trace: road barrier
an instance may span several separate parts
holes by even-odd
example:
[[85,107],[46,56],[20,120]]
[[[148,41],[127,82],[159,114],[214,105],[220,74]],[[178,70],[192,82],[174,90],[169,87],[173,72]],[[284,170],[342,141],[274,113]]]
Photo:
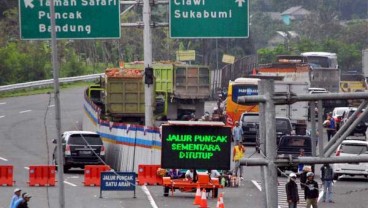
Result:
[[163,184],[162,179],[163,181],[162,177],[157,174],[157,171],[160,167],[160,165],[139,165],[138,168],[138,185],[146,185],[144,184],[151,185],[161,185]]
[[33,166],[29,166],[29,180],[28,182],[29,186],[55,186],[56,181],[55,178],[56,166],[54,165],[31,165]]
[[84,171],[84,182],[83,182],[85,186],[100,186],[100,178],[101,172],[103,172],[111,170],[110,166],[106,165],[86,165]]
[[5,186],[14,186],[12,185],[16,182],[13,179],[13,166],[11,165],[0,165],[0,185]]

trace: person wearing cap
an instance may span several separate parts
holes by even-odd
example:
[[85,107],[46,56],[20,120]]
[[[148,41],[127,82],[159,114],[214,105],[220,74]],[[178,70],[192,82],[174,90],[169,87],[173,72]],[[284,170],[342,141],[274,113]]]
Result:
[[306,176],[308,172],[311,172],[312,170],[311,166],[305,166],[303,167],[303,171],[300,175],[300,185],[302,190],[304,190],[306,181],[307,181],[307,176]]
[[31,197],[31,195],[27,194],[24,195],[24,200],[15,208],[29,208],[28,203]]
[[20,199],[21,191],[21,189],[17,188],[14,190],[14,194],[11,199],[10,203],[9,208],[13,208],[14,205],[16,201]]
[[297,203],[298,205],[299,201],[298,187],[295,181],[297,177],[295,173],[291,172],[289,176],[289,180],[285,185],[287,200],[289,207],[290,208],[297,208]]
[[311,206],[314,208],[318,208],[317,204],[319,193],[318,187],[318,183],[314,180],[314,173],[312,172],[308,172],[306,176],[307,176],[307,180],[305,184],[304,195],[305,195],[306,203],[306,208],[311,208]]
[[235,144],[239,141],[240,143],[242,140],[243,130],[241,126],[239,126],[239,122],[237,120],[235,123],[235,127],[233,127],[232,134]]
[[25,200],[25,195],[28,193],[24,192],[22,193],[22,197],[15,202],[13,206],[13,208],[17,208],[19,204]]

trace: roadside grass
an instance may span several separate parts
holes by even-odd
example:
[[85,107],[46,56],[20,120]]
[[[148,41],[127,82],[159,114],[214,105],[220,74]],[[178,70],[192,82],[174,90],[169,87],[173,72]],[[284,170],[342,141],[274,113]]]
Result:
[[[28,89],[24,89],[11,91],[5,92],[0,93],[0,98],[17,97],[22,96],[26,96],[38,94],[44,94],[50,92],[50,93],[54,93],[54,89],[52,85],[48,87],[32,88]],[[92,84],[93,84],[93,82],[79,81],[81,82],[67,83],[60,83],[60,90],[65,89],[79,87],[86,87]]]

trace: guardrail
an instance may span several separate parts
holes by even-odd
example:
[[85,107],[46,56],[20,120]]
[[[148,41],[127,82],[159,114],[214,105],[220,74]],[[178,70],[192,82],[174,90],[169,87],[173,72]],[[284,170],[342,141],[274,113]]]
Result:
[[[33,87],[42,87],[50,85],[53,85],[54,81],[53,79],[49,79],[47,80],[33,81],[31,82],[21,83],[9,85],[0,86],[0,92],[16,90],[28,88]],[[60,78],[59,81],[61,83],[67,83],[79,81],[84,81],[93,80],[103,75],[103,73],[99,73],[99,74],[86,75],[73,77]]]

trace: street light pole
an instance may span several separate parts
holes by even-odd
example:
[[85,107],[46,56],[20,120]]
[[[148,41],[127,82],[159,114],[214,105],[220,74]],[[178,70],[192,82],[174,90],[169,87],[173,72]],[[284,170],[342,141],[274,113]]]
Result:
[[[150,1],[148,0],[144,0],[143,3],[143,16],[144,32],[143,37],[144,35],[144,64],[145,68],[150,67],[152,67],[152,48],[151,27],[150,23],[151,19],[151,14]],[[145,84],[145,125],[148,126],[153,126],[153,90],[154,85]]]
[[62,147],[61,128],[61,116],[60,100],[59,95],[60,97],[59,82],[59,71],[58,54],[56,38],[55,21],[55,11],[54,0],[50,0],[50,8],[51,34],[52,56],[53,73],[54,83],[54,91],[55,113],[56,126],[57,142],[57,155],[58,173],[57,173],[59,184],[58,183],[59,191],[59,207],[64,208],[65,206],[64,180],[63,173],[64,173],[63,164],[63,151]]

